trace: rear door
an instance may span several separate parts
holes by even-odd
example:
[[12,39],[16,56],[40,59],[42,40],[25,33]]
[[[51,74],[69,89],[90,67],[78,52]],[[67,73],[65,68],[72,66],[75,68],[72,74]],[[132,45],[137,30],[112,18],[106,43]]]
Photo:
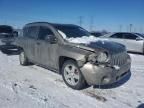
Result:
[[36,49],[35,45],[36,47],[36,42],[38,35],[39,27],[37,26],[33,26],[31,27],[25,28],[23,33],[24,37],[24,41],[22,41],[23,43],[22,42],[24,50],[26,54],[29,59],[35,62],[36,60],[36,51],[35,53]]
[[123,36],[125,43],[125,44],[127,47],[128,51],[138,52],[142,53],[140,52],[143,52],[143,40],[137,40],[138,37],[140,37],[136,35],[131,33],[124,33]]

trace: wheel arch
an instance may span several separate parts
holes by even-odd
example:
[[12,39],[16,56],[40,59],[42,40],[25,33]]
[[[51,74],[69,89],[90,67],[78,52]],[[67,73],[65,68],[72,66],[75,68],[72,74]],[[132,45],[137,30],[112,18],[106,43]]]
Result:
[[62,74],[61,70],[63,65],[65,61],[70,60],[75,61],[77,64],[77,60],[73,58],[64,56],[60,56],[59,59],[59,74]]

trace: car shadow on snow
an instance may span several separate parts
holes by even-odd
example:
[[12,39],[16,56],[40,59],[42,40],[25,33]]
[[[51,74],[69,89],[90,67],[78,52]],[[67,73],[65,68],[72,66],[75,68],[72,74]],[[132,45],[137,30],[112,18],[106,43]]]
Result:
[[102,89],[108,89],[115,88],[119,87],[124,84],[129,80],[131,76],[131,72],[130,71],[128,75],[124,77],[120,80],[119,81],[112,84],[102,85],[96,85],[92,87],[94,88],[96,88],[99,89],[97,88]]
[[130,52],[127,53],[131,54],[142,55],[144,55],[143,53],[133,52],[128,51]]
[[20,50],[16,49],[2,49],[4,50],[0,50],[3,54],[5,54],[9,56],[15,55],[19,55],[20,54]]
[[144,108],[144,103],[141,104],[137,107],[135,108]]

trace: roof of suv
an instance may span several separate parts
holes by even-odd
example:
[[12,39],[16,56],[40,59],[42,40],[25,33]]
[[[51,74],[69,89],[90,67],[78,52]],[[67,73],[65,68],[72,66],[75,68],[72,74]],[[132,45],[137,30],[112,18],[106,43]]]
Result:
[[43,22],[31,22],[33,23],[29,23],[24,26],[32,26],[41,25],[45,24],[43,25],[47,24],[55,27],[56,26],[76,26],[78,25],[70,24],[61,24],[55,23]]

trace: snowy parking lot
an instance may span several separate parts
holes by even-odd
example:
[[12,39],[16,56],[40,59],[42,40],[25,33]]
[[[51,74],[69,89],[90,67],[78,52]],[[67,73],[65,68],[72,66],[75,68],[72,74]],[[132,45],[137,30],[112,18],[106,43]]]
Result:
[[61,76],[55,73],[43,68],[34,65],[25,67],[19,65],[18,55],[16,55],[13,53],[5,54],[1,52],[0,53],[0,108],[144,108],[144,57],[143,55],[135,54],[130,54],[132,59],[132,63],[131,74],[122,80],[117,83],[116,84],[102,87],[97,86],[93,87],[89,87],[83,90],[79,91],[77,91],[67,87],[64,83]]

